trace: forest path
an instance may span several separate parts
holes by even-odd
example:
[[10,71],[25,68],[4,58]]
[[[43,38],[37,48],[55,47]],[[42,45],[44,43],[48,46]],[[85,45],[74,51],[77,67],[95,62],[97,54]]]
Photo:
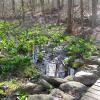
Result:
[[87,93],[83,96],[81,100],[100,100],[100,77],[92,87],[88,89]]

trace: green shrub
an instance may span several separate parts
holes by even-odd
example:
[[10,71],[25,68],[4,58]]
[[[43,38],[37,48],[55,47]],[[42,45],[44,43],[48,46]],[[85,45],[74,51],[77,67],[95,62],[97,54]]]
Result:
[[27,66],[31,64],[30,61],[30,57],[26,56],[22,56],[18,55],[19,56],[9,57],[1,58],[0,61],[0,72],[1,70],[0,75],[4,75],[8,73],[10,73],[14,71],[14,72],[18,69],[20,69],[20,67],[25,66]]
[[16,79],[12,79],[14,80],[11,80],[13,84],[17,84],[17,80]]
[[38,78],[39,74],[37,69],[33,66],[32,66],[30,62],[30,57],[26,56],[17,55],[19,56],[15,56],[11,58],[12,57],[8,57],[0,59],[0,75],[5,76],[9,75],[10,74],[13,76],[17,77],[28,78],[33,77]]
[[43,59],[43,53],[42,52],[38,52],[37,57],[37,58],[40,63]]
[[65,58],[63,62],[65,63],[63,64],[69,64],[70,60],[70,57],[66,57],[68,58]]
[[21,71],[22,76],[28,78],[29,78],[35,75],[36,74],[35,70],[37,69],[33,68],[31,67],[33,66],[23,66],[23,69]]
[[18,100],[26,100],[26,98],[28,95],[26,92],[22,91],[18,91],[17,93],[18,97],[17,95]]
[[74,68],[78,68],[84,65],[84,61],[81,59],[75,59],[75,60],[72,64],[73,69]]
[[76,58],[80,58],[84,59],[90,57],[92,54],[96,49],[96,47],[90,42],[83,39],[79,37],[74,37],[66,47],[64,49],[66,53],[67,51],[67,54],[71,54],[71,56],[75,56]]
[[82,66],[83,66],[84,63],[84,59],[89,58],[96,50],[96,48],[92,42],[91,44],[91,42],[77,36],[78,37],[74,37],[74,36],[70,38],[68,38],[68,42],[66,46],[64,48],[65,53],[67,57],[67,60],[65,57],[64,62],[64,63],[74,68],[78,68]]

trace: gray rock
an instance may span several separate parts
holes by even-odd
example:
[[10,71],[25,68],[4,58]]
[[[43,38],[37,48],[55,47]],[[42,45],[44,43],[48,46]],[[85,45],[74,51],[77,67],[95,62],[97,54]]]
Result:
[[50,95],[45,94],[41,94],[37,95],[38,94],[34,95],[30,95],[25,99],[28,100],[59,100],[57,98]]
[[58,87],[60,84],[68,82],[68,80],[65,80],[61,78],[57,78],[53,77],[43,76],[43,80],[44,79],[52,85]]
[[74,81],[74,77],[70,75],[70,76],[65,77],[64,80],[65,81]]
[[81,71],[79,72],[78,72],[75,74],[74,81],[76,81],[81,83],[87,86],[90,86],[94,84],[98,78],[99,77],[95,74],[90,72]]
[[8,88],[8,86],[0,86],[0,90],[3,90],[4,93]]
[[91,56],[91,58],[85,60],[85,63],[90,64],[95,64],[100,65],[100,57],[98,56]]
[[0,98],[0,100],[13,100],[15,99],[9,98]]
[[46,89],[52,89],[54,87],[52,85],[45,80],[44,79],[40,79],[39,84],[41,85]]
[[25,91],[30,94],[35,94],[42,93],[44,91],[44,87],[41,85],[36,84],[32,83],[29,83],[19,88],[21,90]]
[[51,95],[60,99],[57,100],[75,100],[75,98],[68,94],[66,94],[62,91],[58,89],[54,89],[52,90],[50,95]]
[[98,75],[99,77],[100,75],[100,66],[98,65],[87,65],[87,67],[89,70],[91,72]]
[[77,99],[81,99],[79,98],[86,92],[87,88],[86,86],[81,83],[73,81],[72,81],[65,83],[61,84],[59,88],[66,93],[70,94],[71,95]]

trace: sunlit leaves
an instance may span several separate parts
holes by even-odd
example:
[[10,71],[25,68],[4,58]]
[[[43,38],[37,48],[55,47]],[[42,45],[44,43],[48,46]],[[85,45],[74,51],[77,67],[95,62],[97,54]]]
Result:
[[74,37],[76,38],[72,38],[74,39],[70,41],[70,45],[69,43],[65,48],[66,53],[67,52],[72,52],[70,53],[76,56],[77,54],[79,56],[80,54],[80,57],[85,58],[86,58],[90,57],[92,53],[96,50],[95,46],[91,43],[90,42],[78,37]]

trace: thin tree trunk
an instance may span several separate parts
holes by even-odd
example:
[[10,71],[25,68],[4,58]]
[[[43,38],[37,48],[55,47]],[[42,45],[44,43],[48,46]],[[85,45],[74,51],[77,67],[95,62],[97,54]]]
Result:
[[68,23],[67,31],[70,35],[72,32],[72,0],[68,0],[68,18],[67,25]]
[[44,16],[44,0],[40,0],[41,8],[42,13]]
[[32,18],[34,18],[35,8],[35,1],[31,0],[29,0],[29,6],[31,13]]
[[84,10],[83,5],[83,0],[80,0],[80,4],[81,12],[81,25],[82,33],[80,34],[84,35],[84,13],[83,15],[84,11],[83,8]]
[[41,9],[42,15],[40,16],[42,27],[45,28],[45,21],[46,21],[45,17],[45,13],[44,4],[44,0],[40,0],[41,5]]
[[12,0],[12,9],[14,15],[15,13],[15,0]]
[[5,8],[5,0],[3,0],[2,3],[2,17],[5,21],[5,10],[4,12]]
[[61,0],[61,8],[65,7],[64,6],[64,0]]
[[24,0],[21,0],[22,11],[22,15],[23,23],[25,20],[25,16],[24,5]]
[[61,23],[60,22],[60,7],[61,9],[60,4],[60,0],[57,0],[57,4],[58,14],[57,24]]
[[96,26],[97,13],[97,6],[98,0],[92,0],[92,28],[95,28]]

